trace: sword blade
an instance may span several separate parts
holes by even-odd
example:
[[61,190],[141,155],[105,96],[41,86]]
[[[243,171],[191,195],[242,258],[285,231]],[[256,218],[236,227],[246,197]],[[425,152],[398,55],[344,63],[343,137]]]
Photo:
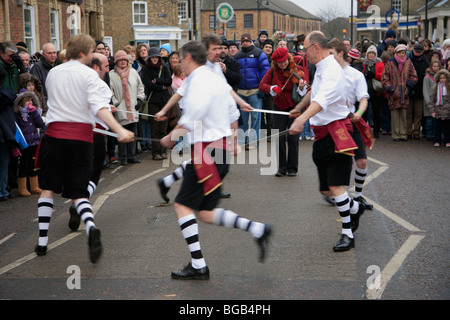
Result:
[[[98,128],[94,128],[93,131],[98,133],[110,136],[115,137],[117,138],[118,136],[116,133],[105,130],[104,130]],[[149,141],[153,141],[158,142],[161,140],[159,139],[153,138],[135,137],[135,141],[143,141],[141,140]]]

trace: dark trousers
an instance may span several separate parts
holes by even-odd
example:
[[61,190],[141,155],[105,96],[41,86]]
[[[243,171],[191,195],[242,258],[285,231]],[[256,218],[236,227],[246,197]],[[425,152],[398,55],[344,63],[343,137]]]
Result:
[[[134,141],[135,142],[123,143],[118,142],[118,150],[119,158],[122,162],[122,160],[132,159],[136,159],[136,142]],[[137,122],[135,122],[123,126],[126,130],[132,131],[137,137]]]
[[[278,160],[278,171],[285,173],[292,172],[297,173],[298,169],[299,138],[299,134],[295,135],[287,135],[287,155],[286,152],[286,135],[281,136],[279,137]],[[273,129],[277,129],[281,132],[287,130],[291,126],[295,119],[296,118],[289,118],[289,116],[274,114],[273,117]],[[273,110],[279,110],[275,105]],[[289,108],[291,109],[281,111],[289,111],[294,108]]]
[[[153,117],[150,120],[150,125],[151,137],[156,139],[160,139],[167,135],[168,121],[155,121]],[[159,141],[152,141],[152,155],[154,156],[158,154],[166,153],[166,148],[162,147]],[[149,104],[149,114],[155,114],[160,111],[164,107],[160,105]]]
[[37,175],[38,174],[34,171],[35,165],[34,155],[35,155],[37,148],[37,146],[30,146],[20,151],[22,155],[21,155],[19,159],[18,166],[18,173],[17,177],[19,178],[28,177],[26,176],[32,177]]
[[381,109],[383,101],[382,102],[382,97],[375,94],[370,97],[370,103],[372,108],[373,126],[373,132],[376,138],[377,137],[378,137],[380,132],[381,126]]

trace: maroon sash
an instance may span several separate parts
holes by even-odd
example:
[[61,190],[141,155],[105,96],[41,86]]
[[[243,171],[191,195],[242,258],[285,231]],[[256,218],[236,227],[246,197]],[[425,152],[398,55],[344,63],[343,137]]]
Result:
[[349,118],[344,118],[346,119],[337,120],[330,123],[324,126],[311,126],[313,129],[316,141],[319,141],[324,138],[329,134],[333,140],[335,145],[335,152],[349,155],[354,156],[354,150],[358,148],[351,135],[350,132],[353,132],[352,124]]
[[208,151],[204,152],[206,148],[215,148],[225,150],[229,150],[227,140],[228,139],[224,138],[213,142],[201,142],[195,143],[192,149],[192,162],[197,176],[198,182],[203,184],[204,195],[206,196],[218,188],[222,183],[221,178],[218,171],[213,159]]

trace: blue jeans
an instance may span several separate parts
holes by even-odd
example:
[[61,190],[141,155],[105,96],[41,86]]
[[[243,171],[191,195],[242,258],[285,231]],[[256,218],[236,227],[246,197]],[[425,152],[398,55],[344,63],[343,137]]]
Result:
[[10,160],[10,151],[8,145],[4,143],[0,145],[0,197],[5,197],[9,196],[9,192],[6,189],[8,185],[8,168]]
[[[255,141],[255,140],[259,140],[260,136],[261,120],[261,113],[257,112],[252,112],[248,113],[241,110],[243,121],[243,125],[239,126],[239,129],[242,129],[244,132],[244,136],[241,134],[238,135],[238,143],[242,145],[243,144]],[[248,103],[255,109],[262,109],[262,105],[263,99],[259,98],[257,94],[246,97],[241,95],[239,96]],[[251,120],[250,129],[248,123],[249,121],[249,115]],[[256,132],[256,137],[254,136]]]
[[[139,123],[141,131],[142,137],[145,138],[151,138],[151,134],[150,123],[148,120],[144,120],[140,118],[139,119]],[[141,143],[141,147],[144,146],[150,147],[151,145],[151,141],[149,140],[143,140]]]

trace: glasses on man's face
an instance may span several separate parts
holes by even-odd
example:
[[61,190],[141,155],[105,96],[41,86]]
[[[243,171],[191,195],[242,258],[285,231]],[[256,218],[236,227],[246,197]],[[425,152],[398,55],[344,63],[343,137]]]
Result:
[[305,52],[311,47],[315,45],[315,43],[314,43],[309,46],[304,48],[304,52]]

